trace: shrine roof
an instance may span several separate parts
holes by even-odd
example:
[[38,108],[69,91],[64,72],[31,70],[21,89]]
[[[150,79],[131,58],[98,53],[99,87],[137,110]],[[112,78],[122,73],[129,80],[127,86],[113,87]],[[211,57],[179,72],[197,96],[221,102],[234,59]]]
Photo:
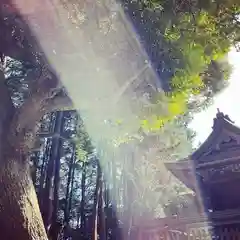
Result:
[[234,124],[234,123],[229,117],[218,110],[217,114],[213,121],[212,131],[208,137],[200,147],[188,157],[184,159],[180,160],[176,162],[168,162],[164,164],[175,176],[188,187],[193,190],[196,189],[197,184],[196,177],[196,173],[194,169],[211,166],[225,162],[229,159],[233,160],[240,156],[240,128]]
[[191,161],[188,160],[190,159],[184,159],[186,160],[181,160],[177,162],[169,162],[165,163],[166,168],[171,171],[173,175],[181,181],[187,187],[193,190],[195,190],[197,186],[196,184],[197,184]]
[[217,150],[221,150],[221,144],[226,142],[226,140],[231,140],[228,138],[232,138],[235,139],[239,144],[240,142],[240,128],[234,124],[234,123],[229,117],[229,116],[224,114],[218,110],[216,116],[213,120],[212,132],[211,133],[201,146],[187,158],[190,159],[199,160],[204,157],[205,158],[207,152],[214,149]]

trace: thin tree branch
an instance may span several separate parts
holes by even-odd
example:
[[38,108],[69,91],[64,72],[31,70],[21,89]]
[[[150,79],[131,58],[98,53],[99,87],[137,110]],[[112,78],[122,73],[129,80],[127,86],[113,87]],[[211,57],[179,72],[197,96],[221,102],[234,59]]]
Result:
[[29,86],[29,96],[21,107],[17,109],[13,117],[11,124],[11,128],[9,136],[9,141],[17,152],[22,154],[26,154],[32,146],[31,145],[34,141],[37,129],[37,124],[46,112],[47,107],[48,108],[49,104],[59,90],[59,80],[51,71],[44,67],[43,73],[38,77],[32,73],[28,77],[32,78],[36,77],[37,80],[31,79],[31,83]]
[[47,104],[44,110],[47,113],[57,111],[59,111],[74,110],[74,106],[72,101],[70,97],[66,94],[62,95],[56,95],[56,96],[52,98],[47,101]]

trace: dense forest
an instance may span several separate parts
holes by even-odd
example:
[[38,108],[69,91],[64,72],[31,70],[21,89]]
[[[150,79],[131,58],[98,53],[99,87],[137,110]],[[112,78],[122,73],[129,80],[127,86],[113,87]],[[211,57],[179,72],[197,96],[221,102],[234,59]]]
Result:
[[[100,33],[95,32],[91,38],[95,44],[101,37],[107,41],[100,51],[107,53],[112,51],[108,36],[115,36],[114,23],[118,22],[120,18],[116,12],[124,12],[136,31],[140,42],[149,57],[150,65],[157,74],[162,89],[148,84],[149,77],[145,72],[150,71],[149,64],[133,78],[130,73],[126,80],[119,76],[121,82],[129,83],[123,88],[125,92],[138,80],[137,89],[142,89],[131,100],[136,116],[133,121],[126,119],[114,119],[105,124],[113,124],[117,130],[122,129],[119,135],[114,134],[104,138],[108,134],[101,129],[101,124],[90,132],[97,131],[103,137],[102,142],[93,141],[89,133],[89,120],[84,119],[84,110],[80,108],[76,112],[76,107],[65,81],[71,81],[71,73],[63,82],[54,66],[47,58],[47,53],[39,43],[26,19],[13,2],[4,1],[0,8],[0,99],[0,160],[1,164],[0,177],[0,220],[1,238],[6,240],[19,239],[29,240],[64,239],[134,239],[138,222],[185,213],[185,208],[192,207],[196,211],[190,193],[166,168],[164,162],[183,159],[193,151],[192,143],[195,134],[188,126],[194,114],[209,106],[213,98],[226,87],[231,70],[225,56],[232,47],[238,47],[240,34],[239,18],[240,8],[238,0],[204,1],[150,1],[102,1],[94,3],[96,12],[90,11],[82,1],[75,1],[62,0],[57,4],[65,10],[66,16],[59,14],[58,24],[68,21],[76,27],[74,31],[90,28],[91,17],[97,15],[98,19],[93,23]],[[135,58],[131,55],[123,62],[114,58],[122,53],[114,53],[109,60],[112,64],[116,61],[119,71],[129,70],[134,65]],[[65,33],[65,38],[53,38],[48,41],[48,50],[59,54],[60,49],[55,50],[57,43],[67,39],[70,43],[72,33],[70,28]],[[93,79],[98,87],[104,79],[99,73],[99,79]],[[83,64],[82,60],[74,59],[75,66]],[[124,37],[116,39],[125,47]],[[88,70],[95,64],[87,60]],[[105,112],[105,108],[100,106],[98,113]],[[86,84],[92,79],[85,79],[82,84]],[[100,46],[92,44],[93,49]],[[123,92],[114,94],[124,96]],[[36,27],[41,33],[41,26]],[[94,121],[100,121],[97,117]]]

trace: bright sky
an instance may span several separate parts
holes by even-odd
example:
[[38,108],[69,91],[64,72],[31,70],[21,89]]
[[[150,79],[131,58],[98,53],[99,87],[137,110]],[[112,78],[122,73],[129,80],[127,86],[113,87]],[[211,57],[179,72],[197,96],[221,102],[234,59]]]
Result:
[[196,114],[196,115],[190,126],[192,128],[197,132],[196,143],[204,141],[208,136],[211,131],[211,128],[213,123],[213,119],[215,116],[218,108],[223,112],[228,115],[234,121],[236,125],[240,126],[240,68],[240,52],[235,52],[237,51],[233,50],[229,53],[229,61],[233,66],[233,71],[229,81],[231,82],[228,87],[220,94],[216,98],[213,105],[203,112]]

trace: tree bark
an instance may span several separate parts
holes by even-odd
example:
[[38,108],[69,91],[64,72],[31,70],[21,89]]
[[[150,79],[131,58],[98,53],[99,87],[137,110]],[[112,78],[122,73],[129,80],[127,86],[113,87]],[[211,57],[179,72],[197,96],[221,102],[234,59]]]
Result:
[[[22,142],[18,142],[13,139],[16,135],[14,131],[12,123],[16,112],[12,104],[11,98],[7,89],[3,72],[0,69],[0,139],[0,193],[0,225],[1,239],[6,240],[22,239],[25,240],[47,240],[47,238],[38,204],[36,193],[31,179],[29,166],[26,155],[19,151],[21,145],[23,141],[24,136],[22,136]],[[18,135],[17,139],[21,139]],[[13,132],[15,135],[11,135]]]
[[23,166],[21,160],[18,156],[15,158],[9,157],[5,154],[5,159],[1,161],[0,180],[0,223],[1,239],[6,240],[12,240],[16,239],[23,240],[47,240],[47,238],[40,211],[39,208],[37,198],[34,187],[32,181],[30,177],[29,170],[27,165]]
[[[73,166],[71,180],[71,189],[69,199],[68,213],[70,214],[72,209],[72,202],[74,190],[73,188],[74,184],[75,170],[75,152],[73,154]],[[75,149],[73,150],[75,151]]]
[[[47,173],[46,184],[44,197],[42,209],[43,211],[43,218],[45,226],[46,229],[50,227],[50,224],[53,224],[56,220],[53,215],[53,211],[54,207],[52,206],[54,198],[55,198],[54,194],[54,190],[56,182],[55,180],[56,176],[56,171],[60,171],[55,169],[58,164],[58,161],[60,161],[59,151],[60,141],[58,138],[53,138],[49,161],[48,160]],[[56,116],[55,126],[54,129],[54,133],[56,133],[60,134],[63,118],[63,114],[62,112],[58,112]]]
[[92,238],[93,240],[97,240],[98,238],[98,216],[99,200],[100,194],[101,174],[102,174],[100,165],[98,159],[97,174],[96,183],[94,197],[94,203],[92,216],[93,221],[92,228]]
[[[47,172],[45,188],[43,190],[42,203],[41,207],[42,215],[46,231],[50,226],[52,218],[52,214],[53,206],[52,208],[53,194],[53,188],[54,168],[54,164],[55,158],[51,157],[50,157],[47,164]],[[45,174],[44,172],[43,179]]]
[[[99,203],[99,216],[100,228],[99,232],[100,238],[102,240],[107,240],[107,237],[106,232],[107,234],[106,227],[106,220],[105,209],[104,192],[104,187],[103,174],[101,174],[100,184]],[[106,192],[106,189],[105,190]]]
[[57,80],[43,76],[35,82],[35,86],[29,86],[31,93],[20,108],[14,108],[9,91],[6,85],[3,71],[0,67],[0,156],[0,188],[1,192],[0,197],[0,223],[1,239],[6,240],[12,240],[16,239],[25,240],[47,240],[47,237],[38,204],[36,193],[31,179],[28,158],[28,153],[33,145],[37,130],[36,126],[38,122],[46,112],[52,104],[50,100],[54,97],[52,94],[52,90],[57,88],[58,84]]
[[[29,60],[34,62],[37,58],[40,63],[49,67],[48,72],[37,79],[31,79],[33,84],[29,84],[29,95],[20,108],[14,108],[5,80],[3,72],[3,67],[0,63],[0,167],[0,188],[1,192],[0,197],[0,223],[1,239],[6,240],[12,240],[17,239],[22,240],[47,240],[47,237],[39,208],[35,190],[30,176],[30,172],[27,155],[36,136],[36,124],[44,114],[56,108],[56,104],[61,103],[57,106],[58,110],[64,102],[65,105],[66,96],[59,95],[59,81],[53,70],[50,70],[50,66],[46,59],[44,53],[39,59],[34,55],[41,52],[38,44],[31,42],[31,46],[22,48],[16,48],[16,44],[11,33],[14,28],[19,33],[20,31],[12,23],[8,26],[2,26],[5,24],[3,6],[0,6],[0,26],[3,27],[4,35],[4,39],[0,38],[0,55],[9,56],[13,56],[14,58],[23,60],[25,55],[29,56],[32,55]],[[30,37],[30,29],[24,29],[24,35],[28,32],[27,37]],[[32,54],[19,54],[28,52]],[[26,43],[30,42],[31,37]],[[31,47],[33,45],[37,47]]]
[[[69,204],[70,206],[69,202],[70,188],[73,168],[73,157],[74,159],[73,155],[72,155],[71,160],[69,164],[68,175],[67,183],[66,194],[65,200],[64,217],[64,221],[67,226],[69,222],[69,214],[70,216],[69,209]],[[73,154],[75,153],[71,153]]]
[[85,210],[85,199],[86,183],[86,164],[87,163],[83,162],[82,167],[82,171],[81,186],[81,190],[82,196],[81,196],[80,213],[81,228],[81,232],[82,236],[84,236],[86,227],[86,223]]
[[54,195],[53,206],[52,223],[55,223],[57,220],[57,215],[59,208],[59,195],[60,177],[60,169],[61,165],[60,158],[60,146],[62,145],[62,141],[63,140],[59,139],[59,147],[57,155],[56,164],[55,162],[54,183]]
[[47,141],[47,142],[44,153],[43,162],[41,166],[40,177],[39,183],[40,181],[38,196],[40,208],[41,212],[43,212],[43,207],[45,199],[45,192],[44,185],[46,176],[47,162],[49,154],[49,146],[51,143],[49,138]]

